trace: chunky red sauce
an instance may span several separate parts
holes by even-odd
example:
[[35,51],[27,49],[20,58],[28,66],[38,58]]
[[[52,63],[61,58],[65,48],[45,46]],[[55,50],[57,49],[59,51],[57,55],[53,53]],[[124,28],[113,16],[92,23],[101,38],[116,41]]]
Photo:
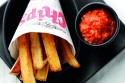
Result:
[[114,19],[110,16],[106,10],[102,9],[97,9],[89,11],[82,16],[81,21],[79,25],[80,27],[80,31],[82,34],[82,36],[85,40],[86,41],[92,44],[100,44],[104,42],[112,36],[114,32],[115,28],[115,23]]

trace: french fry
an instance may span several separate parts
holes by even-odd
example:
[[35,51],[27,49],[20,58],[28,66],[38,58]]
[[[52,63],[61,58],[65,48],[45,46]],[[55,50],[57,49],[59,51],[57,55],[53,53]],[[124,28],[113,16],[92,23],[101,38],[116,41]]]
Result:
[[[33,68],[33,72],[34,76],[37,74],[37,70]],[[19,79],[22,80],[23,80],[22,75],[21,73]]]
[[[44,73],[45,71],[42,70],[44,69],[38,69],[40,70],[33,69],[33,71],[34,75],[37,80],[40,80],[40,78],[46,78],[42,76],[44,75],[40,75],[39,72],[43,71]],[[44,67],[47,63],[47,59],[44,59],[43,64],[44,62]],[[24,79],[22,79],[22,75],[21,73],[19,79],[22,80]],[[48,72],[46,72],[46,73],[47,73]]]
[[[37,74],[37,70],[33,68],[33,72],[34,76]],[[19,79],[22,80],[23,80],[22,75],[21,73]]]
[[45,66],[47,62],[47,58],[43,60],[45,61],[42,63],[44,63],[44,67]]
[[9,74],[12,74],[17,76],[20,72],[21,71],[20,68],[20,61],[19,56],[16,61],[10,71]]
[[[34,76],[39,72],[37,71],[41,69],[37,69],[33,68],[33,69]],[[43,64],[43,68],[47,62],[47,58],[45,60],[44,58]]]
[[30,33],[31,49],[32,57],[33,65],[35,69],[42,69],[44,65],[43,64],[43,58],[42,47],[40,41],[39,33],[31,32],[33,33]]
[[[80,66],[80,65],[73,54],[71,48],[70,49],[70,44],[65,40],[61,38],[59,38],[50,34],[44,33],[41,34],[33,32],[28,34],[23,34],[22,36],[18,37],[17,41],[18,41],[19,56],[16,61],[12,68],[11,69],[9,73],[11,74],[18,75],[20,72],[21,70],[20,79],[25,83],[36,83],[35,79],[42,81],[46,81],[48,75],[49,69],[50,66],[51,71],[56,72],[60,71],[62,70],[61,65],[59,58],[58,53],[62,53],[63,56],[62,56],[69,64],[70,65],[75,68],[79,68]],[[42,45],[40,41],[40,37],[42,38],[43,44],[43,45]],[[60,50],[59,48],[59,43],[61,48]],[[43,47],[41,46],[45,46]],[[61,57],[60,59],[62,59]]]
[[19,55],[21,68],[21,72],[23,81],[23,83],[36,83],[33,72],[32,62],[31,59],[29,47],[29,38],[28,34],[24,34],[22,35],[19,37],[18,37],[17,41],[18,39],[18,43]]
[[75,68],[79,68],[80,66],[80,65],[73,54],[70,47],[69,43],[65,40],[60,38],[61,48],[64,59],[73,67]]
[[44,62],[44,67],[43,68],[38,70],[35,76],[35,79],[42,81],[46,81],[48,75],[49,65],[47,62],[47,58]]
[[[20,59],[18,57],[15,63],[11,69],[9,73],[12,74],[16,75],[17,76],[20,72],[21,71],[20,64]],[[33,68],[33,70],[34,76],[36,74],[37,70]],[[47,59],[44,59],[46,60],[43,62],[44,66],[47,62]]]
[[55,46],[56,44],[56,49],[58,50],[59,43],[58,39],[59,40],[57,36],[54,36]]
[[51,71],[55,72],[60,71],[62,70],[60,62],[56,48],[54,40],[54,36],[50,34],[44,33],[41,34],[44,46],[47,57],[48,62],[50,66]]
[[37,69],[33,68],[33,71],[34,77],[37,73]]

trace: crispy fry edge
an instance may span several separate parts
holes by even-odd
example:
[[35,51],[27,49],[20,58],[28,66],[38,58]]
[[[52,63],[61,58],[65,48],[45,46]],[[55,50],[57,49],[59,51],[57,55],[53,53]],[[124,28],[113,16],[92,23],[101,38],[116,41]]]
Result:
[[56,72],[61,71],[62,70],[60,61],[58,55],[55,43],[54,38],[54,36],[50,34],[44,33],[41,34],[41,35],[43,42],[45,50],[47,57],[48,62],[50,66],[51,71]]
[[60,37],[61,48],[63,56],[65,59],[69,64],[70,65],[75,68],[79,68],[80,66],[80,64],[79,64],[71,50],[69,43],[65,40],[61,38]]
[[17,41],[18,39],[18,43],[19,55],[21,68],[21,72],[23,80],[24,83],[36,83],[33,72],[32,62],[31,59],[29,47],[29,34],[25,34],[21,35],[20,37],[18,37]]

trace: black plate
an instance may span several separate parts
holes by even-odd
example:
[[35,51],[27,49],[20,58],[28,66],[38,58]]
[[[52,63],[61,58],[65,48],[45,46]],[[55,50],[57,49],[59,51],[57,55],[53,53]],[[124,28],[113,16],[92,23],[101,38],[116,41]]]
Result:
[[5,57],[5,52],[3,44],[2,31],[2,21],[4,12],[6,5],[6,3],[4,4],[0,7],[0,56],[5,62],[9,67],[10,65],[9,61],[7,57],[6,55]]
[[[81,42],[79,47],[80,51],[78,57],[79,58],[77,58],[81,65],[81,68],[77,69],[71,68],[67,69],[64,73],[56,75],[51,76],[51,75],[48,76],[47,83],[61,83],[59,82],[68,83],[66,82],[73,83],[83,83],[93,76],[97,71],[105,65],[117,55],[125,46],[125,37],[124,39],[125,33],[125,27],[121,22],[120,25],[121,27],[119,33],[117,37],[112,43],[105,47],[100,48],[96,48],[90,47],[87,46],[82,43]],[[18,24],[20,17],[21,19],[21,14],[23,14],[25,8],[29,0],[24,0],[26,1],[20,0],[10,0],[9,6],[6,12],[5,11],[6,18],[5,22],[6,22],[9,24],[6,24],[6,28],[8,25],[9,27],[5,29],[6,34],[3,33],[3,35],[6,40],[6,41],[3,42],[8,46],[10,39],[11,41],[12,35],[13,35]],[[75,30],[75,26],[74,21],[75,23],[75,17],[80,9],[86,4],[95,1],[93,2],[97,2],[101,0],[60,0],[62,8],[64,12],[64,14],[66,18],[67,23],[70,30],[71,35],[74,41],[75,47],[76,46],[78,41],[76,41],[77,39],[76,34],[74,30]],[[3,50],[2,55],[1,55],[5,61],[7,65],[11,68],[13,64],[13,61],[9,54],[7,50],[4,50],[1,48]],[[12,19],[12,21],[8,20],[8,22],[7,21],[7,19]],[[1,46],[3,43],[2,41]],[[15,20],[17,21],[14,21]]]

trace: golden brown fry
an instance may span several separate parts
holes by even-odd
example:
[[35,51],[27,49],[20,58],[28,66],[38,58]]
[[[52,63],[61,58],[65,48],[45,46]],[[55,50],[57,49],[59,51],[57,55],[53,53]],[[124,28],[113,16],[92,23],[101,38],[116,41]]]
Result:
[[42,47],[40,42],[40,38],[38,33],[33,32],[31,33],[30,34],[31,48],[32,57],[33,65],[35,69],[42,69],[43,67],[43,58]]
[[37,69],[33,68],[33,71],[34,77],[37,73]]
[[58,40],[59,40],[57,36],[54,36],[55,46],[56,44],[56,47],[57,51],[58,49],[59,44],[58,46],[59,42]]
[[43,32],[41,36],[42,36],[43,43],[45,48],[45,50],[47,57],[48,62],[50,66],[51,71],[58,72],[56,71],[61,71],[62,70],[60,62],[56,48],[54,40],[54,36],[50,34],[44,33]]
[[[33,68],[33,72],[34,76],[37,74],[37,70]],[[22,75],[21,73],[19,79],[22,80],[24,79],[22,79]]]
[[44,67],[45,66],[47,62],[47,58],[43,60],[45,61],[42,63],[44,63]]
[[[38,70],[34,68],[33,69],[34,76],[37,74],[39,69]],[[47,59],[48,58],[44,59],[43,64],[43,68],[46,63],[47,63]]]
[[[36,77],[35,78],[38,80],[40,80],[41,77],[42,79],[46,77],[43,77],[43,75],[40,75],[39,72],[43,71],[44,72],[46,71],[41,70],[43,69],[37,70],[33,68],[34,77],[35,75]],[[47,59],[44,59],[44,63],[43,61],[44,65],[44,67],[47,63]],[[19,79],[22,80],[23,80],[22,77],[21,73]],[[46,73],[47,73],[48,72],[46,72]]]
[[73,67],[75,68],[79,68],[80,66],[80,65],[73,54],[70,47],[69,43],[63,39],[60,38],[61,48],[63,56],[68,63]]
[[[15,63],[11,69],[9,73],[11,74],[18,75],[20,72],[21,71],[20,66],[20,59],[18,57]],[[35,76],[37,71],[37,70],[33,68],[33,72]],[[45,59],[43,63],[45,65],[47,63],[47,59]]]
[[19,74],[21,70],[20,69],[20,63],[19,56],[16,61],[10,71],[9,74],[18,75]]
[[23,80],[23,83],[36,83],[33,72],[32,62],[31,59],[29,47],[29,36],[26,34],[24,34],[19,37],[18,38],[18,42],[19,56],[20,60],[21,72]]
[[44,67],[42,69],[38,70],[36,75],[35,76],[36,79],[42,81],[46,81],[48,75],[49,65],[47,62]]

